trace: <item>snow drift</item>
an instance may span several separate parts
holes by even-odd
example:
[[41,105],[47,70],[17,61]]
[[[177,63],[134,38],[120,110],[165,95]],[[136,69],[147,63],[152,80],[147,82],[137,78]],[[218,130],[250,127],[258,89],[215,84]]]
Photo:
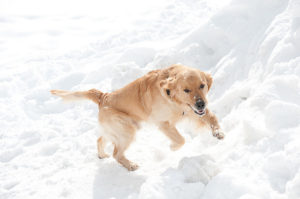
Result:
[[[235,0],[218,5],[214,1],[174,0],[155,3],[141,12],[131,13],[129,18],[96,16],[91,17],[74,15],[67,17],[29,16],[1,16],[0,47],[1,66],[0,81],[0,122],[1,126],[0,177],[0,198],[189,198],[230,199],[271,198],[300,199],[300,53],[300,1],[261,0],[245,1]],[[100,131],[97,126],[97,108],[91,103],[65,104],[49,95],[49,89],[68,89],[73,90],[97,88],[105,92],[121,87],[152,69],[164,67],[174,63],[180,63],[211,72],[215,80],[209,96],[210,108],[216,113],[226,134],[225,141],[217,141],[205,129],[194,131],[187,120],[177,126],[188,142],[177,152],[169,152],[167,139],[154,127],[145,125],[138,135],[136,141],[127,152],[127,157],[141,165],[137,172],[129,172],[111,159],[99,160],[96,154],[96,140]]]

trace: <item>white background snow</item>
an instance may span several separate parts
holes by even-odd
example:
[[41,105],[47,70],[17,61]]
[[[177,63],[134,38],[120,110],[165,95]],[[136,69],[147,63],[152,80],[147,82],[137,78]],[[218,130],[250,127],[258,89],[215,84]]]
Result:
[[[97,199],[116,198],[149,198],[258,199],[300,199],[300,0],[234,0],[230,1],[204,0],[154,0],[150,1],[128,0],[97,1],[93,0],[40,1],[0,0],[0,195],[0,199],[21,198],[51,199],[56,198],[93,198]],[[145,124],[127,153],[128,158],[140,165],[140,169],[130,173],[111,158],[101,160],[97,158],[96,141],[101,132],[97,122],[97,106],[90,101],[67,104],[49,94],[49,89],[83,90],[93,88],[108,92],[121,87],[150,70],[169,66],[175,63],[181,63],[212,73],[214,83],[209,95],[210,107],[216,114],[226,134],[225,140],[219,142],[205,129],[194,130],[187,120],[179,124],[178,128],[187,141],[184,147],[175,153],[169,150],[169,141],[155,127]]]

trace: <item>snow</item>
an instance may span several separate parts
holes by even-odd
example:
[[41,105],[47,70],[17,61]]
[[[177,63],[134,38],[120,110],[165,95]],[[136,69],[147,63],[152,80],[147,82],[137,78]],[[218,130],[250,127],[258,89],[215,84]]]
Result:
[[[2,0],[0,7],[0,198],[155,198],[252,199],[257,198],[300,199],[300,11],[300,0],[234,0],[230,1],[204,0],[172,0],[143,2],[135,0],[123,1],[119,0],[109,1],[45,1],[29,0],[25,2],[17,0]],[[49,94],[50,89],[81,90],[95,88],[108,92],[121,87],[152,69],[165,67],[175,63],[180,63],[211,72],[214,78],[213,86],[209,94],[209,106],[216,114],[226,135],[224,140],[218,141],[205,129],[194,130],[193,125],[186,120],[177,125],[187,143],[178,151],[174,152],[169,149],[169,140],[155,127],[145,123],[127,153],[128,158],[140,165],[139,171],[129,172],[111,158],[99,160],[97,156],[96,140],[102,132],[97,123],[97,107],[90,102],[65,103]],[[111,144],[106,151],[112,152]]]

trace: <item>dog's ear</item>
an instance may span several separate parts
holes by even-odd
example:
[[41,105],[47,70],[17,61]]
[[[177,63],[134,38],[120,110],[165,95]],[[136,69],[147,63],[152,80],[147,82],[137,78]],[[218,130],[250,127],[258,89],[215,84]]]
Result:
[[160,86],[162,90],[163,93],[168,96],[172,98],[175,94],[175,81],[177,81],[173,78],[171,78],[169,77],[168,79],[160,81]]
[[208,91],[209,91],[211,87],[213,82],[213,78],[212,78],[211,74],[208,73],[204,73],[205,75],[208,87]]

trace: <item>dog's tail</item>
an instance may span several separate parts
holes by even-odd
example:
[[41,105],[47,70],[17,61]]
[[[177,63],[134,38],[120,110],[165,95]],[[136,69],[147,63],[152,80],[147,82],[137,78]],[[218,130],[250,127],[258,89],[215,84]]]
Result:
[[57,90],[53,90],[49,91],[54,95],[59,96],[64,99],[62,100],[70,101],[74,101],[78,100],[87,99],[91,100],[97,104],[99,104],[101,101],[104,93],[96,89],[91,89],[87,91],[71,91]]

